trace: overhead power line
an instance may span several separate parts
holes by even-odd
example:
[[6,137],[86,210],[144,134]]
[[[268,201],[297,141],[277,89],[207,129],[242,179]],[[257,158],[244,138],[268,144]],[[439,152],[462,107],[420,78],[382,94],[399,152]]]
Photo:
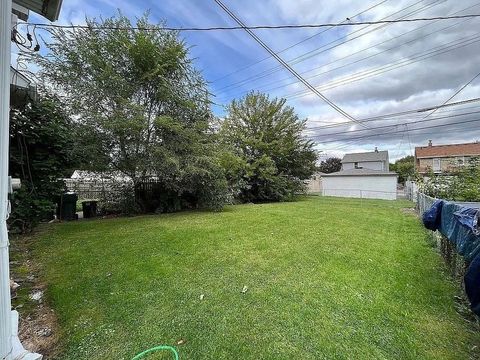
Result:
[[[365,26],[341,37],[328,42],[316,48],[288,60],[288,63],[292,65],[302,62],[310,58],[318,55],[355,40],[390,25],[391,24],[384,24],[382,25],[361,33],[366,29],[372,25]],[[222,90],[230,87],[247,83],[269,76],[281,70],[283,66],[279,65],[249,76],[244,79],[222,87],[217,90]],[[398,20],[403,19],[411,15],[425,10],[439,4],[439,0],[425,5],[420,8],[403,15],[393,20]],[[385,20],[392,16],[396,15],[422,2],[422,0],[420,0],[388,15],[380,20]]]
[[[224,79],[234,74],[241,72],[250,68],[271,58],[271,56],[267,56],[257,61],[255,61],[239,69],[233,71],[220,77],[213,80],[214,83],[220,80]],[[277,52],[277,54],[280,54],[312,39],[328,31],[333,29],[333,27],[328,27],[330,28],[325,29],[310,36],[300,41],[288,46]],[[349,19],[355,18],[388,1],[389,0],[383,0],[356,14],[349,17]],[[341,22],[348,22],[346,19]]]
[[329,27],[340,27],[366,25],[383,24],[414,22],[427,21],[472,18],[480,17],[480,14],[465,14],[467,15],[445,16],[429,17],[406,19],[390,20],[368,21],[331,23],[309,24],[273,25],[234,26],[195,27],[155,27],[127,27],[105,26],[73,25],[75,24],[66,25],[43,23],[23,23],[30,26],[36,26],[40,28],[66,28],[106,30],[130,30],[153,31],[165,30],[170,31],[196,31],[239,30],[253,30],[268,29],[272,30],[281,29],[303,29]]
[[[472,36],[454,40],[437,47],[429,49],[428,51],[421,53],[410,54],[411,57],[399,60],[398,61],[377,67],[364,70],[336,79],[328,83],[323,83],[317,88],[321,91],[331,90],[331,89],[369,78],[403,67],[452,51],[457,49],[477,43],[480,41],[480,34]],[[291,99],[297,99],[309,95],[309,91],[302,90],[287,94],[282,95],[283,98]]]
[[[392,131],[373,134],[364,135],[342,139],[322,141],[322,143],[330,143],[360,139],[368,138],[371,137],[389,135],[403,132],[403,130],[396,131]],[[476,122],[480,121],[480,117],[476,119],[468,120],[451,123],[445,124],[434,125],[416,128],[410,129],[410,132],[428,129],[443,127],[463,124]],[[316,136],[311,136],[310,139],[316,139]]]
[[[368,128],[370,129],[356,129],[348,131],[347,134],[369,131],[373,131],[381,129],[395,128],[396,127],[415,124],[420,123],[452,118],[480,113],[480,111],[474,111],[470,112],[463,113],[450,115],[435,117],[427,119],[425,118],[418,120],[409,121],[402,123],[384,125]],[[346,131],[341,131],[337,132],[320,134],[313,134],[309,136],[315,136],[315,138],[322,137],[326,137],[338,135],[346,135]],[[305,131],[314,130],[314,128],[309,128]]]
[[360,123],[352,116],[339,107],[321,93],[298,73],[276,53],[255,34],[251,29],[247,28],[243,22],[219,0],[213,0],[236,22],[258,43],[272,56],[293,75],[302,82],[305,86],[339,113],[348,119],[359,124],[364,127],[368,127],[365,125]]
[[[428,111],[436,110],[445,108],[449,107],[453,107],[467,104],[475,102],[480,102],[480,98],[478,97],[452,103],[415,109],[401,112],[393,113],[371,117],[356,119],[360,122],[367,122],[385,120],[393,120],[401,116],[410,115],[420,115]],[[343,122],[341,123],[337,123],[321,126],[311,127],[305,130],[315,130],[326,129],[343,126],[350,126],[353,124],[350,122]]]
[[[455,97],[461,92],[469,85],[478,77],[480,76],[480,73],[478,73],[470,80],[465,84],[451,96],[441,105],[445,105],[451,100]],[[426,115],[425,118],[428,117],[434,113],[439,109],[437,108],[435,109],[433,109],[433,111]]]
[[[389,51],[396,49],[401,46],[416,42],[423,38],[433,35],[437,33],[454,27],[473,19],[466,19],[454,23],[445,27],[440,28],[425,34],[419,37],[416,37],[403,43],[366,56],[356,60],[306,77],[306,79],[313,79],[326,74],[378,56]],[[324,64],[320,66],[316,66],[308,70],[300,72],[300,74],[304,75],[338,62],[376,47],[422,29],[435,23],[434,21],[433,23],[429,23],[387,39],[354,52]],[[272,81],[260,86],[258,89],[264,88],[268,86],[275,85],[263,90],[264,92],[268,92],[298,83],[296,80],[288,83],[283,83],[292,78],[288,76],[278,80]],[[230,85],[226,92],[242,87],[243,83],[239,83],[237,86]],[[460,13],[466,10],[480,5],[478,2],[476,4],[456,12],[454,14]]]

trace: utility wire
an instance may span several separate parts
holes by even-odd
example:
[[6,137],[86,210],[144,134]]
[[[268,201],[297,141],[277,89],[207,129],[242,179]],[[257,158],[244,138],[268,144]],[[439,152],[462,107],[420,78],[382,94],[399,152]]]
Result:
[[[425,118],[418,120],[401,123],[372,127],[368,129],[357,129],[348,131],[348,134],[352,133],[368,131],[374,131],[380,129],[385,129],[395,127],[420,123],[452,118],[456,117],[469,115],[476,114],[480,113],[480,111],[469,112],[463,113],[444,116],[436,117],[427,119]],[[322,137],[326,137],[338,135],[345,135],[345,130],[340,132],[329,133],[313,135],[310,136],[315,136],[315,138]],[[305,130],[307,131],[313,129],[310,128]]]
[[[437,47],[431,48],[422,53],[416,53],[410,54],[408,58],[390,63],[377,67],[359,71],[323,84],[318,89],[322,91],[328,90],[368,78],[373,77],[398,68],[413,64],[444,53],[466,46],[471,45],[480,41],[480,35],[473,35],[473,36],[456,39]],[[302,90],[282,96],[290,99],[302,97],[308,95],[307,91]]]
[[[428,111],[442,109],[448,107],[458,106],[480,101],[480,98],[473,98],[465,100],[456,102],[448,104],[445,104],[423,108],[416,109],[400,112],[371,117],[366,118],[358,119],[359,122],[367,122],[383,120],[392,120],[396,117],[414,114],[423,116],[422,112],[423,113]],[[353,124],[350,122],[344,122],[340,123],[336,123],[322,126],[317,126],[308,128],[305,130],[313,130],[326,129],[343,126],[350,126]],[[465,109],[475,108],[478,106],[470,107]],[[462,110],[466,110],[464,109],[458,109],[455,111]]]
[[[475,102],[479,102],[480,98],[472,98],[448,104],[445,104],[423,108],[416,109],[400,112],[394,113],[390,113],[383,115],[358,119],[358,121],[363,122],[375,121],[384,120],[396,120],[391,118],[402,116],[409,115],[413,114],[423,116],[422,112],[423,113],[428,111],[442,109],[448,107],[463,105]],[[311,129],[323,129],[341,126],[349,126],[353,124],[350,122],[344,122],[340,123],[329,124],[323,126],[319,126],[308,128]],[[465,109],[454,109],[449,111],[456,111],[463,110]],[[466,109],[477,108],[477,106],[466,108]]]
[[[289,63],[293,65],[304,61],[310,58],[333,49],[340,46],[376,31],[389,25],[388,23],[359,34],[355,36],[351,36],[369,27],[370,25],[361,28],[341,37],[331,41],[307,52],[288,60]],[[258,80],[259,79],[264,78],[281,70],[283,66],[279,65],[274,67],[267,69],[241,80],[222,87],[217,90],[222,90],[239,84],[243,84]],[[429,4],[425,5],[420,8],[403,15],[394,20],[399,20],[416,13],[420,12],[440,3],[437,0]],[[420,0],[408,6],[388,15],[380,20],[384,20],[422,2],[422,0]]]
[[[467,21],[472,20],[470,19],[460,21],[448,26],[437,29],[431,32],[398,45],[367,56],[345,64],[307,77],[305,79],[312,79],[320,76],[352,65],[377,56],[383,53],[396,49],[401,46],[416,42],[421,39],[456,26]],[[332,64],[374,48],[378,46],[417,31],[433,24],[429,23],[419,27],[378,43],[374,44],[352,53],[324,64],[299,73],[303,75],[325,67]],[[261,88],[271,85],[277,85],[263,90],[263,91],[267,92],[298,83],[298,81],[294,81],[281,85],[277,84],[292,78],[289,76],[278,80],[269,82],[261,86]],[[240,88],[242,84],[226,89],[227,92],[236,88]],[[478,6],[480,3],[474,5],[456,12],[459,13],[467,9]]]
[[[328,90],[372,77],[409,65],[413,64],[444,53],[476,43],[480,41],[480,35],[474,35],[474,36],[457,39],[435,48],[432,48],[422,54],[422,53],[411,54],[413,57],[391,63],[378,67],[360,71],[338,79],[334,80],[319,87],[320,92]],[[302,90],[281,96],[291,100],[301,98],[310,94],[306,91]]]
[[[287,63],[267,45],[250,29],[246,27],[244,23],[219,0],[214,0],[231,18],[241,26],[242,26],[247,33],[279,62],[291,73],[298,79],[309,89],[316,95],[330,106],[339,113],[348,119],[354,122],[358,123],[358,121],[352,116],[339,107],[321,93],[299,74]],[[359,123],[361,126],[366,127],[366,125]]]
[[106,30],[129,30],[152,31],[158,31],[162,30],[169,31],[206,31],[229,30],[242,30],[269,29],[273,30],[278,29],[300,29],[311,28],[334,27],[340,27],[366,25],[412,22],[470,18],[480,17],[480,14],[465,14],[467,15],[427,17],[408,19],[371,21],[349,22],[331,23],[309,24],[273,25],[236,26],[193,27],[127,27],[105,26],[73,25],[75,24],[68,25],[41,23],[23,23],[32,26],[36,26],[40,28],[58,28]]
[[[231,72],[213,80],[212,82],[216,82],[220,80],[224,79],[230,76],[248,69],[271,58],[271,56],[267,56],[257,61],[251,63],[241,68]],[[279,51],[276,54],[280,54],[293,48],[312,39],[313,38],[318,36],[328,31],[333,29],[333,26],[326,29],[316,33]],[[390,0],[383,0],[368,8],[352,16],[348,17],[350,20],[359,16],[384,3]],[[345,19],[341,23],[349,21]]]
[[[380,136],[379,137],[396,133],[400,133],[404,130],[401,130],[397,131],[392,131],[384,133],[385,132],[383,132],[379,134],[371,134],[358,136],[351,138],[340,139],[332,140],[322,141],[322,145],[324,143],[331,143],[340,142],[345,140],[347,141],[351,140],[362,139],[371,137]],[[476,122],[480,121],[480,117],[476,119],[456,122],[454,123],[434,125],[410,129],[410,132],[441,127],[457,125]],[[312,136],[311,139],[316,139],[316,136]]]
[[[442,105],[445,105],[456,96],[461,92],[469,85],[478,77],[480,76],[480,72],[477,74],[470,80],[458,90],[443,103]],[[424,118],[427,118],[438,110],[438,108],[434,109],[433,110],[433,111],[426,115]]]

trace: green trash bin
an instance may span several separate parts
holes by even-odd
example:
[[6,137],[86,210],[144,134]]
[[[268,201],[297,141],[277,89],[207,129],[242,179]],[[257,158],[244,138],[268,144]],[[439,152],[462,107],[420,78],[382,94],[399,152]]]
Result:
[[62,220],[77,220],[78,216],[76,213],[76,203],[78,198],[77,194],[73,193],[63,193],[59,198],[57,202],[57,219]]

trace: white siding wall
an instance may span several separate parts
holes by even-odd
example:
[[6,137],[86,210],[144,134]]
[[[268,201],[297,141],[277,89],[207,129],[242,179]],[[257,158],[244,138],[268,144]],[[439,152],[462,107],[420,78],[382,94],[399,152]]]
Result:
[[381,161],[378,161],[374,162],[361,162],[360,161],[359,166],[365,169],[378,170],[382,171],[386,171],[386,169],[384,167],[384,163]]
[[322,180],[323,195],[326,196],[350,197],[361,198],[372,198],[390,200],[396,200],[396,196],[397,176],[376,176],[361,175],[357,176],[345,176],[323,177]]
[[[370,162],[358,162],[358,166],[365,169],[376,170],[384,171],[388,171],[388,169],[385,169],[384,162],[382,161],[378,161],[372,162],[374,161]],[[354,163],[343,163],[342,166],[342,170],[354,169],[355,168]]]

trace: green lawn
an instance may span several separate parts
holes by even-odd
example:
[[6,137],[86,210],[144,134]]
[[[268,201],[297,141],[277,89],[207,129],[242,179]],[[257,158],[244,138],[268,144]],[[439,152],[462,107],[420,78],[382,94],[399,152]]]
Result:
[[[38,235],[34,256],[43,266],[43,279],[48,285],[47,297],[59,317],[64,341],[64,359],[129,359],[142,350],[158,344],[173,344],[181,338],[186,343],[177,347],[181,359],[477,359],[471,348],[480,345],[480,337],[455,310],[454,297],[459,290],[447,275],[441,257],[427,244],[425,231],[416,217],[400,210],[412,205],[405,201],[390,202],[386,201],[310,197],[297,202],[270,204],[233,206],[220,213],[195,212],[78,222],[49,225]],[[249,287],[246,293],[241,292],[244,286]]]

